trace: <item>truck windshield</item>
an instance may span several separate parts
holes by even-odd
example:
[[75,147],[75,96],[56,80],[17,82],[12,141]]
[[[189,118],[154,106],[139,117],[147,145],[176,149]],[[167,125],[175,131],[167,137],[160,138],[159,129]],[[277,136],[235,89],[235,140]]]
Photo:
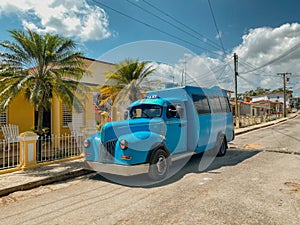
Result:
[[130,117],[131,119],[138,118],[148,118],[161,117],[162,113],[162,107],[158,105],[144,104],[136,106],[134,106],[130,111]]

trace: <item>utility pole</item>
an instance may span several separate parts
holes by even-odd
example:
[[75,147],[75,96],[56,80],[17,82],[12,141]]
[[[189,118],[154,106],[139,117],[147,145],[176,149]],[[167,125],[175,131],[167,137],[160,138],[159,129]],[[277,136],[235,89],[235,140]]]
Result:
[[238,67],[238,57],[236,53],[234,53],[234,76],[235,88],[234,86],[235,90],[235,116],[238,117],[238,103],[237,96],[238,98],[237,94],[238,96],[237,87],[237,81],[238,71],[237,73]]
[[286,117],[286,82],[287,80],[286,75],[291,75],[291,73],[287,73],[288,72],[284,73],[277,73],[277,75],[281,75],[283,78],[283,89],[284,95],[283,99],[284,97],[283,102],[283,117]]

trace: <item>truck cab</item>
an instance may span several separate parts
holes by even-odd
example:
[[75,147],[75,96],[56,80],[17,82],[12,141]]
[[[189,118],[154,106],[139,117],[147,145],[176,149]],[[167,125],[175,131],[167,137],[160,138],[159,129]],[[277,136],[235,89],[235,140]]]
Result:
[[226,152],[227,142],[234,138],[232,137],[226,137],[226,128],[219,130],[219,134],[210,141],[211,131],[207,128],[208,118],[212,115],[202,115],[206,118],[200,118],[195,106],[195,102],[189,90],[195,88],[183,87],[180,88],[174,88],[157,91],[148,92],[145,99],[139,100],[131,104],[128,108],[124,116],[125,120],[119,121],[109,122],[104,125],[100,131],[89,137],[84,141],[85,168],[100,172],[124,175],[134,175],[142,173],[148,173],[149,177],[155,180],[159,180],[165,178],[171,165],[172,161],[198,153],[205,151],[209,147],[215,147],[217,139],[222,139],[222,148],[218,154],[223,156]]

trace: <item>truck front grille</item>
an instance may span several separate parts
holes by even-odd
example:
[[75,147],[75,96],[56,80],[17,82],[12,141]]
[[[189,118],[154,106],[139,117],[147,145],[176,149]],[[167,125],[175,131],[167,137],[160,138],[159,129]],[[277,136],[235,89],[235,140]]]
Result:
[[99,158],[101,162],[109,163],[113,163],[114,161],[115,152],[115,148],[117,140],[113,140],[104,143],[100,145],[99,150]]

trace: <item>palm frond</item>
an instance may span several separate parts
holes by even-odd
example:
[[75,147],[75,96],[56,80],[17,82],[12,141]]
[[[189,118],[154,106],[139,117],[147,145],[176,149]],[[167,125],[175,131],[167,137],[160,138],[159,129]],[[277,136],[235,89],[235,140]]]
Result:
[[[73,96],[79,86],[78,82],[86,72],[84,68],[83,62],[81,57],[82,53],[75,50],[76,46],[72,40],[48,33],[42,35],[28,29],[24,31],[15,30],[9,31],[13,41],[6,41],[0,42],[0,44],[6,51],[0,54],[1,66],[0,83],[0,108],[6,107],[12,99],[22,91],[25,93],[25,98],[37,108],[49,108],[52,101],[53,95],[56,95],[69,105],[75,101],[78,106],[81,102]],[[84,89],[81,88],[77,93],[84,94]]]

